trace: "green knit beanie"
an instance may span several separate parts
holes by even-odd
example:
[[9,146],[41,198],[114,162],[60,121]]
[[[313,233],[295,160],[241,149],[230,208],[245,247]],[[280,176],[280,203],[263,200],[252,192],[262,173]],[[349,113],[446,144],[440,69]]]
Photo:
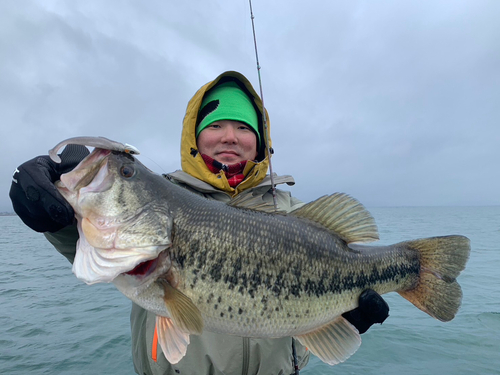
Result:
[[247,124],[250,128],[254,130],[257,136],[258,144],[260,144],[260,135],[258,129],[258,117],[251,100],[239,86],[234,82],[227,82],[217,86],[213,89],[209,90],[203,99],[199,114],[199,124],[196,129],[196,137],[198,137],[201,131],[214,122],[222,120],[229,120],[238,121]]

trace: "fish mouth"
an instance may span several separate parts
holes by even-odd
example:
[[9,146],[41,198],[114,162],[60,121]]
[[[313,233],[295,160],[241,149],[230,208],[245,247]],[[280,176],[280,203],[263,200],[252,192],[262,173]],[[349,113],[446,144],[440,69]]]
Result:
[[145,277],[152,273],[156,268],[159,258],[158,256],[157,258],[139,263],[136,267],[129,271],[125,272],[125,274],[133,276],[140,276]]
[[144,261],[137,264],[134,268],[129,271],[123,273],[123,274],[135,277],[142,280],[146,279],[149,275],[157,273],[156,272],[158,268],[160,272],[163,272],[164,264],[168,262],[168,266],[171,265],[169,261],[165,262],[166,259],[169,258],[169,253],[168,248],[163,249],[156,258]]

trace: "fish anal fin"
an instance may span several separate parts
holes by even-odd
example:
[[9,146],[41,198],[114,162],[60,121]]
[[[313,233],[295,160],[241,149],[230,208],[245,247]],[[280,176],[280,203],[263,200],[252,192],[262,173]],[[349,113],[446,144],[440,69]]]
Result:
[[160,316],[156,316],[156,327],[158,334],[158,341],[161,347],[162,351],[169,363],[174,364],[178,363],[183,358],[187,351],[187,347],[190,343],[189,334],[176,327],[170,318]]
[[360,202],[346,194],[342,193],[336,193],[328,196],[324,196],[293,211],[290,214],[297,217],[308,219],[320,224],[340,237],[348,243],[357,242],[371,242],[379,239],[378,231],[373,217]]
[[361,338],[356,328],[349,323],[346,319],[341,316],[330,323],[314,331],[304,335],[296,336],[299,341],[324,362],[330,365],[334,365],[343,362],[356,352],[361,343]]
[[175,325],[181,330],[191,334],[201,334],[204,326],[203,319],[199,310],[194,304],[191,299],[175,288],[170,285],[166,280],[158,279],[158,280],[164,288],[164,300],[168,310]]

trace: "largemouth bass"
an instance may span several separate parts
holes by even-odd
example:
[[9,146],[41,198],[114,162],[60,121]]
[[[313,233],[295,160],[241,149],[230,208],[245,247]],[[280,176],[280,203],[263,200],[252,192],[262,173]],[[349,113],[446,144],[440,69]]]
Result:
[[340,315],[357,307],[359,295],[368,288],[382,294],[395,291],[432,317],[445,322],[453,319],[461,303],[462,293],[456,278],[464,268],[470,252],[470,241],[465,237],[456,235],[408,241],[389,246],[368,246],[358,244],[379,239],[374,219],[359,202],[347,195],[338,193],[320,198],[288,214],[269,211],[249,193],[227,204],[199,196],[150,171],[130,153],[97,148],[71,172],[63,175],[56,186],[75,210],[80,236],[73,268],[75,275],[86,283],[113,282],[120,291],[134,302],[157,315],[159,341],[164,354],[171,363],[177,363],[186,353],[190,335],[208,331],[259,338],[295,337],[323,361],[333,365],[345,360],[356,351],[361,342],[359,332]]

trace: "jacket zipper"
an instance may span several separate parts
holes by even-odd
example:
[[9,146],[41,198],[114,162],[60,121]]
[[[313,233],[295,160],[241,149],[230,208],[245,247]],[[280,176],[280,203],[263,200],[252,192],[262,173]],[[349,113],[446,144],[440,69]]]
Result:
[[242,375],[247,375],[249,370],[250,350],[250,339],[246,337],[243,337],[243,352]]

